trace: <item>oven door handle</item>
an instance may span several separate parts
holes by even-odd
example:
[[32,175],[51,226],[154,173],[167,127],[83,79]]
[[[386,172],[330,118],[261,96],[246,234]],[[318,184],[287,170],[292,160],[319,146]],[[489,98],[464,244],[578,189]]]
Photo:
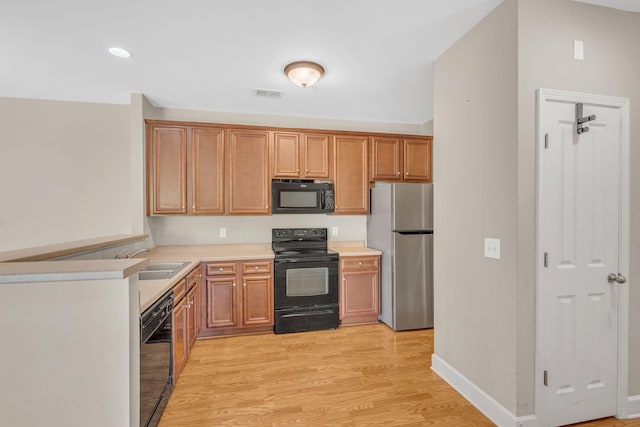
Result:
[[290,259],[276,259],[275,262],[277,264],[300,263],[315,262],[333,262],[338,260],[324,257],[314,257],[312,258]]
[[332,314],[334,312],[331,310],[320,310],[316,311],[312,311],[300,313],[294,313],[281,316],[281,318],[285,318],[300,317],[314,315]]

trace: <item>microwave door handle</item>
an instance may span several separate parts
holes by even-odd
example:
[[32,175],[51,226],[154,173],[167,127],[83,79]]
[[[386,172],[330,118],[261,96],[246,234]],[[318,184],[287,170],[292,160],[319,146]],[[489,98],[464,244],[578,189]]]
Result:
[[320,191],[321,199],[321,209],[325,210],[325,193],[324,191]]

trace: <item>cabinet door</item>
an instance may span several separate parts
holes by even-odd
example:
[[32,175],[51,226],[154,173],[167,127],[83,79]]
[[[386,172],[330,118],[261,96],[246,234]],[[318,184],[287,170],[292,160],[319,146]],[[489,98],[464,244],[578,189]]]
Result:
[[187,131],[185,127],[158,126],[149,126],[147,130],[150,140],[147,147],[150,152],[149,169],[151,173],[148,177],[151,197],[150,214],[186,214],[186,163]]
[[192,214],[224,214],[224,133],[223,129],[205,128],[194,128],[192,132],[191,169],[191,184]]
[[372,180],[398,181],[402,181],[403,159],[402,153],[403,147],[402,142],[400,138],[381,137],[373,137],[371,147],[371,176]]
[[300,167],[299,163],[300,155],[300,135],[297,133],[290,133],[276,132],[273,136],[273,176],[281,178],[296,178],[300,176]]
[[243,326],[266,326],[273,325],[273,281],[271,275],[248,275],[243,277]]
[[431,139],[404,139],[404,180],[427,182],[431,182],[432,178],[432,160],[431,156],[432,154]]
[[343,324],[376,322],[378,314],[379,304],[378,290],[379,286],[378,276],[378,272],[342,272],[342,290],[340,310],[341,318]]
[[231,277],[206,277],[206,328],[233,327],[237,326],[238,322],[237,312],[238,314],[236,276]]
[[335,173],[335,214],[368,214],[369,210],[369,198],[367,154],[367,137],[351,136],[335,136],[335,143],[334,167]]
[[186,336],[187,348],[189,351],[195,342],[198,331],[198,317],[199,315],[198,300],[197,296],[199,291],[199,286],[195,285],[188,293],[186,297],[187,305],[187,311]]
[[186,334],[187,317],[186,298],[182,298],[173,308],[172,328],[173,338],[173,366],[174,382],[177,380],[188,358],[188,344]]
[[330,170],[331,136],[320,134],[302,134],[302,147],[301,151],[303,168],[301,175],[304,178],[330,178]]
[[231,130],[228,138],[229,178],[227,187],[229,196],[228,214],[269,214],[270,175],[269,168],[269,131]]

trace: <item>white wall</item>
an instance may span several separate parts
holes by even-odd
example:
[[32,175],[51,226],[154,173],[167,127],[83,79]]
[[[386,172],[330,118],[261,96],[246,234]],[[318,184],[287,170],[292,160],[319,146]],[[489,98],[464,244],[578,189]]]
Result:
[[[629,395],[640,395],[640,321],[640,288],[634,285],[634,278],[640,277],[640,264],[634,262],[640,255],[640,163],[638,105],[640,101],[640,54],[637,44],[640,39],[640,14],[620,11],[567,0],[506,0],[435,62],[434,181],[437,185],[435,205],[435,245],[436,325],[435,352],[514,415],[534,414],[535,408],[535,327],[535,123],[535,91],[540,87],[631,98],[631,159],[630,312]],[[483,259],[481,237],[502,238],[502,259],[498,261]],[[585,61],[573,60],[573,39],[585,42]]]
[[0,147],[0,251],[16,249],[132,232],[130,201],[131,182],[129,116],[129,106],[117,105],[0,98],[0,126],[3,132]]
[[[332,226],[338,226],[338,236],[329,235],[330,241],[366,241],[366,216],[358,216],[315,214],[303,215],[240,216],[156,216],[148,218],[148,223],[156,245],[215,244],[248,243],[271,243],[271,228],[312,227],[319,227],[328,228],[330,235]],[[223,239],[218,236],[220,227],[226,228],[227,237]]]
[[[517,335],[516,313],[517,175],[517,51],[516,0],[506,0],[435,61],[434,170],[434,242],[435,354],[480,388],[513,414],[517,411],[516,391],[517,379],[516,351]],[[483,256],[484,237],[501,239],[501,260],[488,259]]]
[[0,422],[3,426],[100,427],[138,427],[139,421],[139,306],[136,276],[131,279],[61,282],[5,284],[0,286],[0,321],[7,326],[0,329],[0,340],[3,344],[3,369],[0,375]]
[[[640,13],[632,13],[565,0],[520,0],[518,12],[519,80],[518,195],[519,212],[518,245],[519,260],[518,275],[519,371],[523,378],[519,385],[520,402],[533,402],[534,298],[534,237],[535,169],[535,90],[539,87],[630,98],[631,135],[630,146],[630,200],[631,204],[630,263],[629,281],[630,293],[630,359],[629,395],[640,395],[640,314],[637,308],[640,304],[640,230],[640,77]],[[573,39],[582,40],[585,46],[585,60],[573,60]]]

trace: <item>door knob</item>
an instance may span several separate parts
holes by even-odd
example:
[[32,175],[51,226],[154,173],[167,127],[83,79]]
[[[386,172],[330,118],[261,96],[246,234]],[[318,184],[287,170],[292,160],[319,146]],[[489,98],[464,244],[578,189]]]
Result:
[[626,283],[626,279],[627,280],[624,276],[615,274],[616,273],[610,273],[608,276],[608,282],[611,283],[618,282],[616,283],[622,284]]

